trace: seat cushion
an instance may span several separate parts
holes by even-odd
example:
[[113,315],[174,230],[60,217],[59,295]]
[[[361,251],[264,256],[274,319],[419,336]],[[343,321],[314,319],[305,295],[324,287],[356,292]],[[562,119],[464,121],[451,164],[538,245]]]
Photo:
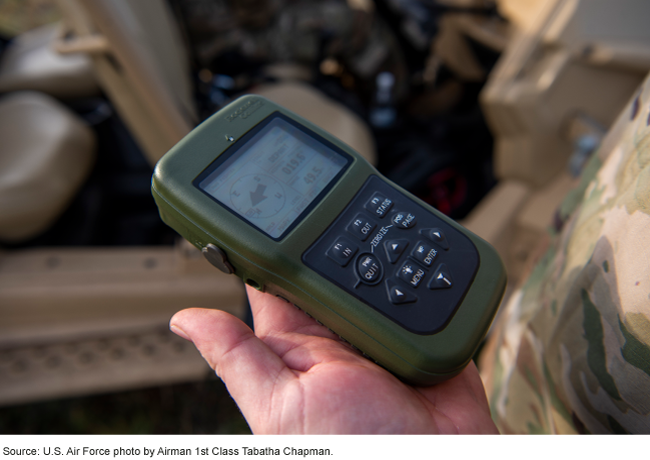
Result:
[[0,62],[0,92],[20,91],[25,90],[40,91],[61,99],[92,96],[100,93],[94,75],[90,58],[82,54],[61,55],[52,49],[52,43],[57,34],[58,25],[46,25],[20,35],[14,39],[2,55]]
[[19,242],[35,236],[48,228],[65,209],[91,170],[95,156],[95,140],[93,132],[72,112],[52,98],[41,93],[29,92],[16,92],[0,99],[0,241]]
[[346,143],[372,164],[376,164],[376,154],[374,142],[369,129],[361,119],[344,106],[326,97],[316,90],[306,84],[297,82],[286,82],[259,86],[252,91],[298,114]]

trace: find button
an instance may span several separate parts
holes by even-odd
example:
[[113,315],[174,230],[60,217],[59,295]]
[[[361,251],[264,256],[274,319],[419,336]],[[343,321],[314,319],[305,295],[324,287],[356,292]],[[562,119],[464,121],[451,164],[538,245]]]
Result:
[[229,263],[225,252],[215,245],[211,243],[202,248],[202,253],[205,259],[209,262],[215,267],[221,271],[227,274],[233,274],[235,270],[234,270],[233,266]]

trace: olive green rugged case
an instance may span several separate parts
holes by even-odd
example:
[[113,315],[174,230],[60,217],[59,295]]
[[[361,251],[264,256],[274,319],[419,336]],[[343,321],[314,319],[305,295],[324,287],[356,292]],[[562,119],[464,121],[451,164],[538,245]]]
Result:
[[[223,249],[238,278],[266,292],[286,298],[362,351],[379,364],[409,383],[427,385],[443,381],[459,373],[469,362],[486,334],[498,307],[506,285],[506,277],[502,262],[493,248],[487,243],[398,186],[391,185],[469,237],[478,250],[480,261],[474,280],[450,322],[443,330],[431,335],[420,335],[407,331],[304,265],[300,257],[347,205],[370,175],[376,175],[386,181],[369,163],[347,145],[308,121],[262,97],[250,95],[237,99],[197,127],[165,155],[156,166],[152,181],[152,192],[163,221],[200,249],[211,243]],[[217,204],[193,185],[192,181],[222,152],[231,146],[238,139],[276,110],[293,118],[353,156],[353,162],[340,180],[302,222],[280,241],[273,240]]]

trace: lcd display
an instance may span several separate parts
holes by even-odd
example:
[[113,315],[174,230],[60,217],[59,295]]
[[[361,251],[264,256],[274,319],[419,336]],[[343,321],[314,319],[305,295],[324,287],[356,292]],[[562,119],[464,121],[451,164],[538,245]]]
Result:
[[198,187],[274,239],[280,238],[283,234],[327,187],[350,160],[280,117],[275,117],[214,170],[198,182]]

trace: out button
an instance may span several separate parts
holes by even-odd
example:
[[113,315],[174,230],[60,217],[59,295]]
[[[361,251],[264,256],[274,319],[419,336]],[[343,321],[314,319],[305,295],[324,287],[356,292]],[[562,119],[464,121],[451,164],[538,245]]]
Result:
[[352,222],[348,225],[347,230],[358,238],[362,241],[365,241],[371,233],[376,227],[375,223],[367,219],[361,214],[357,214]]

